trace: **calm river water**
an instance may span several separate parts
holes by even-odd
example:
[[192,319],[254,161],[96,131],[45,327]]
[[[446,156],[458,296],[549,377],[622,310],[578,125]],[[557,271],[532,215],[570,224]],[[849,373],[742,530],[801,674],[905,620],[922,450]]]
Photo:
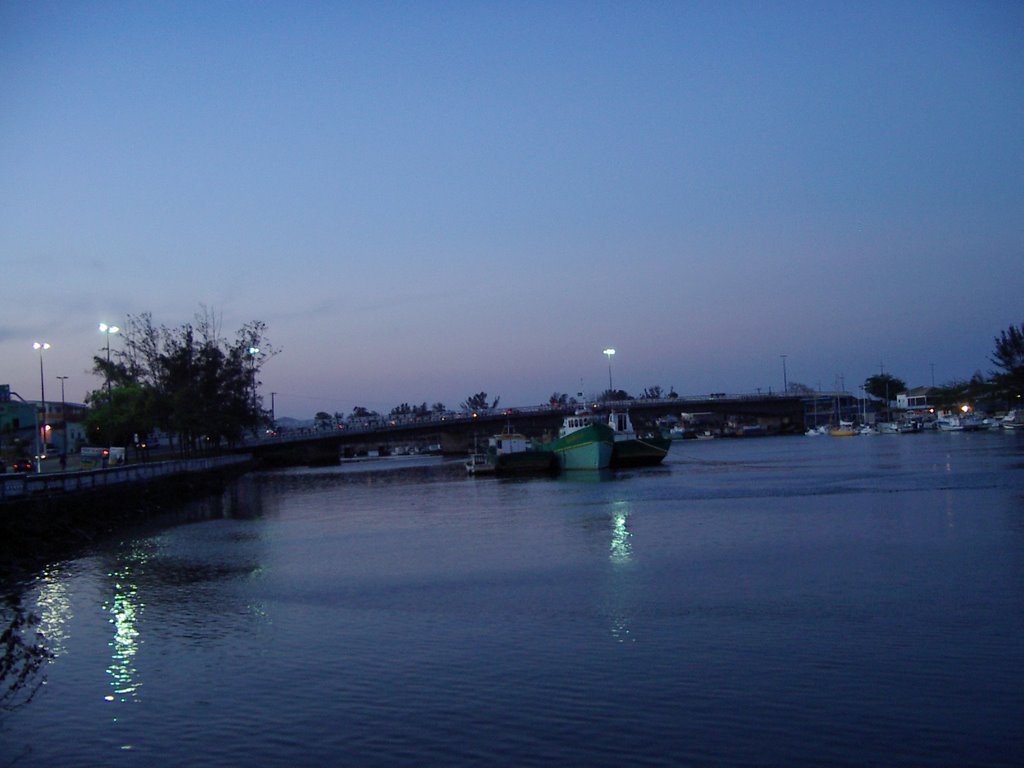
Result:
[[23,604],[36,613],[54,659],[45,668],[46,683],[29,704],[0,715],[0,766],[762,765],[1024,765],[1024,435],[936,434],[845,438],[769,438],[675,443],[663,467],[612,474],[509,481],[466,477],[460,463],[408,458],[250,475],[218,499],[183,507],[180,520],[135,531],[70,561],[53,563],[22,589]]

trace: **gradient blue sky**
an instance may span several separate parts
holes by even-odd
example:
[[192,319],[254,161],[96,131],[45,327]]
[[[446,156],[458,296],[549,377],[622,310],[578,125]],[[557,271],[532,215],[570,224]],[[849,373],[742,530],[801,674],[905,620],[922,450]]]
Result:
[[0,2],[0,380],[31,399],[40,391],[35,339],[53,344],[45,358],[48,399],[66,374],[69,401],[99,386],[89,363],[104,342],[95,326],[149,310],[157,322],[176,327],[206,306],[220,315],[228,334],[250,319],[263,319],[280,354],[264,368],[262,392],[275,391],[278,416],[441,401],[452,407],[481,389],[510,406],[543,402],[553,392],[599,391],[608,385],[604,347],[614,346],[614,384],[635,394],[653,384],[685,394],[781,389],[785,358],[789,380],[832,389],[840,374],[850,390],[881,368],[917,385],[989,372],[993,336],[1024,316],[1024,3],[877,2],[56,3]]

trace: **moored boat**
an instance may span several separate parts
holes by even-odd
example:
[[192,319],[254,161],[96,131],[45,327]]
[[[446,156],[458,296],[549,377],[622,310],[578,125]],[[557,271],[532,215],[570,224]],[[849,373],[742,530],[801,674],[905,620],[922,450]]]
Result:
[[466,464],[467,471],[472,474],[488,474],[507,475],[552,473],[557,471],[558,463],[555,454],[537,445],[524,435],[509,431],[488,438],[488,446],[485,453],[473,453]]
[[667,454],[672,441],[659,434],[637,435],[627,412],[612,411],[609,415],[607,423],[614,433],[614,444],[610,464],[611,468],[650,466],[660,464]]
[[614,440],[613,430],[606,424],[596,421],[593,414],[586,410],[581,410],[565,417],[557,439],[545,444],[543,448],[556,456],[559,468],[567,470],[584,470],[605,469],[609,467],[613,450]]
[[1013,430],[1024,429],[1024,411],[1016,410],[1011,410],[1000,420],[1001,428],[1009,430]]
[[832,436],[840,437],[857,436],[859,432],[855,429],[853,421],[848,421],[840,420],[838,427],[831,429],[829,433]]

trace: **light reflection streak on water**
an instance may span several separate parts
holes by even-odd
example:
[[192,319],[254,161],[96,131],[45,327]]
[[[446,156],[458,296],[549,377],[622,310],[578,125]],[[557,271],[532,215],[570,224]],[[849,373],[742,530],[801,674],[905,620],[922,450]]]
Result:
[[106,669],[112,679],[110,683],[114,693],[105,695],[104,700],[125,702],[136,699],[140,685],[135,659],[141,641],[137,625],[144,605],[139,601],[138,588],[133,579],[131,566],[127,563],[119,570],[109,574],[113,579],[114,594],[111,600],[104,604],[104,610],[111,614],[109,621],[114,626],[114,635],[108,645],[111,649],[111,663]]
[[40,619],[38,630],[46,642],[47,647],[55,659],[65,653],[65,645],[69,638],[69,626],[73,616],[72,607],[66,583],[66,574],[61,573],[58,568],[46,567],[39,578],[39,590],[37,602]]
[[619,501],[615,503],[612,520],[612,533],[610,547],[610,559],[613,564],[626,564],[631,560],[632,556],[631,534],[627,527],[628,502]]
[[628,592],[629,584],[624,582],[627,578],[628,566],[632,560],[631,532],[627,529],[627,519],[629,511],[629,502],[617,501],[613,506],[609,559],[613,567],[612,582],[609,588],[610,594],[611,635],[620,643],[636,640],[630,634],[630,616]]

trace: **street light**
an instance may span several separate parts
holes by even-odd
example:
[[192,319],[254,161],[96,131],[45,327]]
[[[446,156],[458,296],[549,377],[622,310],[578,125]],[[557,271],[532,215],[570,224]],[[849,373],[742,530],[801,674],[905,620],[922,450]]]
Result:
[[613,391],[612,379],[611,362],[612,356],[617,352],[612,348],[608,348],[602,351],[608,358],[609,382],[609,397]]
[[[45,391],[43,361],[43,351],[50,349],[51,345],[45,342],[33,342],[33,348],[39,352],[40,368],[41,401],[42,419],[42,424],[40,428],[40,433],[41,445],[37,455],[41,457],[45,453],[46,439],[46,412]],[[37,461],[37,470],[39,469],[38,460]]]
[[788,393],[788,384],[786,364],[786,360],[787,356],[785,353],[780,356],[782,360],[784,380],[784,395]]
[[248,350],[249,354],[249,374],[252,379],[253,387],[253,437],[259,437],[259,416],[256,410],[256,355],[259,354],[259,347],[255,346],[251,346]]
[[101,322],[98,326],[99,331],[105,335],[106,360],[107,364],[106,371],[106,385],[108,396],[108,423],[107,446],[111,444],[112,437],[110,428],[113,417],[112,398],[110,374],[110,335],[118,333],[120,329],[116,326],[111,325]]

